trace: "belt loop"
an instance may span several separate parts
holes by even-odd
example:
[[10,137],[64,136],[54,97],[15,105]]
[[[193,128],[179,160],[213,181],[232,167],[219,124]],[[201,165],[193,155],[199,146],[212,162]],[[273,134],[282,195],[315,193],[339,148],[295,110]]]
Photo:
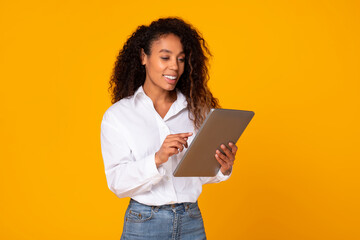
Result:
[[152,206],[152,210],[155,212],[159,212],[158,211],[160,207],[161,206]]
[[185,212],[186,211],[189,209],[189,203],[184,203]]

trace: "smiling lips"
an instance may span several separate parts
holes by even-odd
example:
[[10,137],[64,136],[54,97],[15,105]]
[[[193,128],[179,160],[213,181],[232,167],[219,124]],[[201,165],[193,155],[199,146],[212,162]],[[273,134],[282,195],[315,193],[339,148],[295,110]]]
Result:
[[170,80],[175,80],[177,77],[178,76],[166,75],[162,75],[165,76],[167,78],[172,79]]
[[177,76],[169,75],[163,75],[166,79],[168,83],[172,84],[176,83]]

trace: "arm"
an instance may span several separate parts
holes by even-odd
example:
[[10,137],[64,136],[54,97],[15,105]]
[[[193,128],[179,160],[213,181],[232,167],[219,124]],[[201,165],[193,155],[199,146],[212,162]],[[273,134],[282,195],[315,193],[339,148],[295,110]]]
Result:
[[216,183],[220,182],[225,181],[231,176],[231,172],[230,175],[225,175],[219,170],[216,176],[212,177],[200,177],[202,184]]
[[161,180],[164,174],[164,169],[161,167],[157,168],[155,164],[155,152],[141,159],[134,159],[131,150],[128,145],[124,136],[111,122],[108,116],[105,113],[101,126],[101,147],[105,168],[105,172],[108,185],[111,191],[115,193],[120,198],[127,197],[131,197],[134,195],[146,192],[151,190],[151,188]]

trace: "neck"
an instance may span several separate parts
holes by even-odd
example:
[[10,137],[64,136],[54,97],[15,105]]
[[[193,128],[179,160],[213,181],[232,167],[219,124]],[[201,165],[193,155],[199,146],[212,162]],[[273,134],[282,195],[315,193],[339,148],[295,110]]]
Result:
[[161,103],[173,103],[177,98],[177,96],[176,89],[170,91],[158,88],[155,88],[150,86],[145,82],[143,86],[143,89],[146,95],[152,100],[154,104]]

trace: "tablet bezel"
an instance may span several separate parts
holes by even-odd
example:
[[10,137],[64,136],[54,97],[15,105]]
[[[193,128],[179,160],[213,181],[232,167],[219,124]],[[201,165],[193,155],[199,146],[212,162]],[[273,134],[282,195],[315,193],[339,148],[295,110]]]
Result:
[[227,145],[229,141],[236,143],[250,122],[254,115],[253,111],[226,109],[211,109],[198,132],[173,173],[174,177],[210,177],[214,176],[218,173],[220,166],[214,155],[216,150],[223,144]]

